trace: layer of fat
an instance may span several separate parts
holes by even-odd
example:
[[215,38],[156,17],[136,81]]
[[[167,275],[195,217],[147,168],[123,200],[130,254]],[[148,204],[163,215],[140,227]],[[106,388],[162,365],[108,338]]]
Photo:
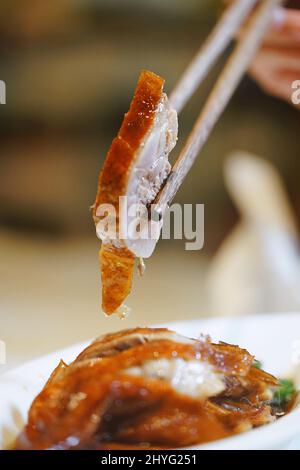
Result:
[[170,108],[167,96],[164,94],[161,101],[158,106],[152,127],[143,141],[139,149],[128,181],[126,206],[121,206],[120,231],[120,237],[123,238],[128,249],[138,257],[146,258],[151,256],[160,235],[162,221],[156,222],[148,219],[148,205],[154,200],[171,169],[168,159],[169,154],[176,144],[178,129],[177,114],[175,110]]
[[104,243],[111,243],[117,247],[126,246],[135,256],[145,258],[151,256],[160,235],[162,221],[156,222],[148,219],[148,204],[154,200],[171,169],[168,159],[169,154],[176,144],[178,128],[176,111],[170,108],[167,96],[164,93],[157,108],[153,124],[137,150],[129,176],[126,193],[120,198],[119,233],[113,239],[101,220],[97,225],[96,230],[97,235]]
[[124,334],[115,338],[113,334],[111,338],[107,339],[106,335],[97,338],[79,357],[81,361],[87,359],[95,358],[105,356],[113,356],[123,350],[129,349],[139,344],[143,344],[154,341],[163,341],[165,340],[174,342],[174,349],[176,349],[176,343],[187,344],[191,344],[195,343],[195,340],[176,333],[172,331],[161,331],[151,330],[148,332],[124,332]]
[[208,363],[195,360],[186,361],[180,358],[167,359],[149,360],[140,366],[128,368],[124,372],[130,375],[159,379],[167,381],[178,393],[184,394],[190,397],[202,400],[219,394],[226,388],[223,374],[215,371],[213,367]]
[[161,187],[170,172],[171,168],[168,158],[169,154],[176,144],[178,127],[176,110],[170,108],[167,96],[164,94],[160,103],[157,109],[153,125],[140,147],[128,181],[126,206],[121,207],[121,212],[120,235],[123,238],[128,249],[138,257],[147,258],[152,254],[160,234],[162,221],[156,222],[148,219],[148,204],[153,202]]

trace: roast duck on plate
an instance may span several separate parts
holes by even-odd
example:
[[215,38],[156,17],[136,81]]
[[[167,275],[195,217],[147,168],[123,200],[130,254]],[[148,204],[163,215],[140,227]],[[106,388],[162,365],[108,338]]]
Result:
[[165,329],[137,328],[99,337],[89,346],[69,365],[61,361],[38,396],[34,399],[29,412],[28,421],[16,444],[16,449],[158,449],[184,447],[230,436],[273,421],[284,412],[272,406],[272,398],[278,386],[278,379],[256,367],[253,356],[244,349],[224,343],[215,344],[208,338],[190,339]]

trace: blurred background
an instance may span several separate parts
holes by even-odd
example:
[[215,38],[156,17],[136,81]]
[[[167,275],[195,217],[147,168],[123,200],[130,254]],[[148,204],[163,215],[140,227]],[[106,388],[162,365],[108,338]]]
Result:
[[[108,148],[128,107],[140,70],[145,67],[165,77],[167,92],[171,89],[215,23],[221,10],[221,0],[52,0],[44,3],[39,0],[0,0],[0,79],[7,83],[7,105],[0,105],[0,135],[1,143],[0,166],[0,338],[7,345],[7,366],[0,366],[0,371],[35,356],[108,331],[127,327],[216,314],[207,282],[212,260],[216,257],[221,244],[236,225],[240,216],[224,184],[224,161],[231,152],[239,149],[261,156],[275,166],[286,189],[296,225],[300,215],[299,169],[299,112],[287,104],[264,94],[248,76],[243,80],[177,197],[176,203],[205,203],[205,246],[200,252],[184,251],[184,242],[176,240],[160,242],[153,256],[147,263],[147,272],[141,280],[137,276],[133,293],[128,301],[133,310],[126,322],[115,318],[104,318],[100,310],[100,281],[97,252],[99,247],[89,209],[94,200],[98,175]],[[181,115],[178,151],[202,105],[214,78],[222,66],[222,62],[217,65]]]

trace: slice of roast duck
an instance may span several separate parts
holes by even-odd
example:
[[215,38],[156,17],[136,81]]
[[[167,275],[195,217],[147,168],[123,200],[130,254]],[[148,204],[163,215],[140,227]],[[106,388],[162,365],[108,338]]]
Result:
[[28,423],[18,440],[16,449],[91,449],[160,448],[181,447],[213,440],[273,421],[275,416],[269,402],[278,384],[274,377],[253,366],[253,357],[244,349],[223,343],[214,344],[208,338],[190,339],[165,329],[136,328],[100,337],[89,346],[69,365],[60,362],[41,392],[34,400],[29,412]]
[[121,306],[131,289],[135,257],[148,258],[152,253],[160,233],[161,223],[148,220],[148,207],[154,200],[170,171],[168,156],[177,141],[177,114],[169,105],[167,96],[163,91],[164,80],[150,71],[143,71],[139,78],[133,99],[116,138],[113,141],[107,155],[100,175],[96,200],[93,207],[93,217],[96,224],[97,235],[102,241],[100,256],[102,279],[102,309],[107,314],[123,311]]

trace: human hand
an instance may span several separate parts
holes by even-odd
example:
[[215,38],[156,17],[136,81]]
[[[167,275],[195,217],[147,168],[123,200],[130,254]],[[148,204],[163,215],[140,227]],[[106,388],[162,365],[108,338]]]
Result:
[[[297,80],[299,81],[298,86],[300,85],[300,11],[291,9],[280,8],[275,11],[274,18],[262,46],[252,64],[250,68],[250,74],[262,88],[266,92],[272,95],[292,103],[292,94],[298,97],[298,102],[300,101],[300,91],[296,91],[292,87],[292,83],[297,88]],[[299,104],[295,99],[293,104]]]

